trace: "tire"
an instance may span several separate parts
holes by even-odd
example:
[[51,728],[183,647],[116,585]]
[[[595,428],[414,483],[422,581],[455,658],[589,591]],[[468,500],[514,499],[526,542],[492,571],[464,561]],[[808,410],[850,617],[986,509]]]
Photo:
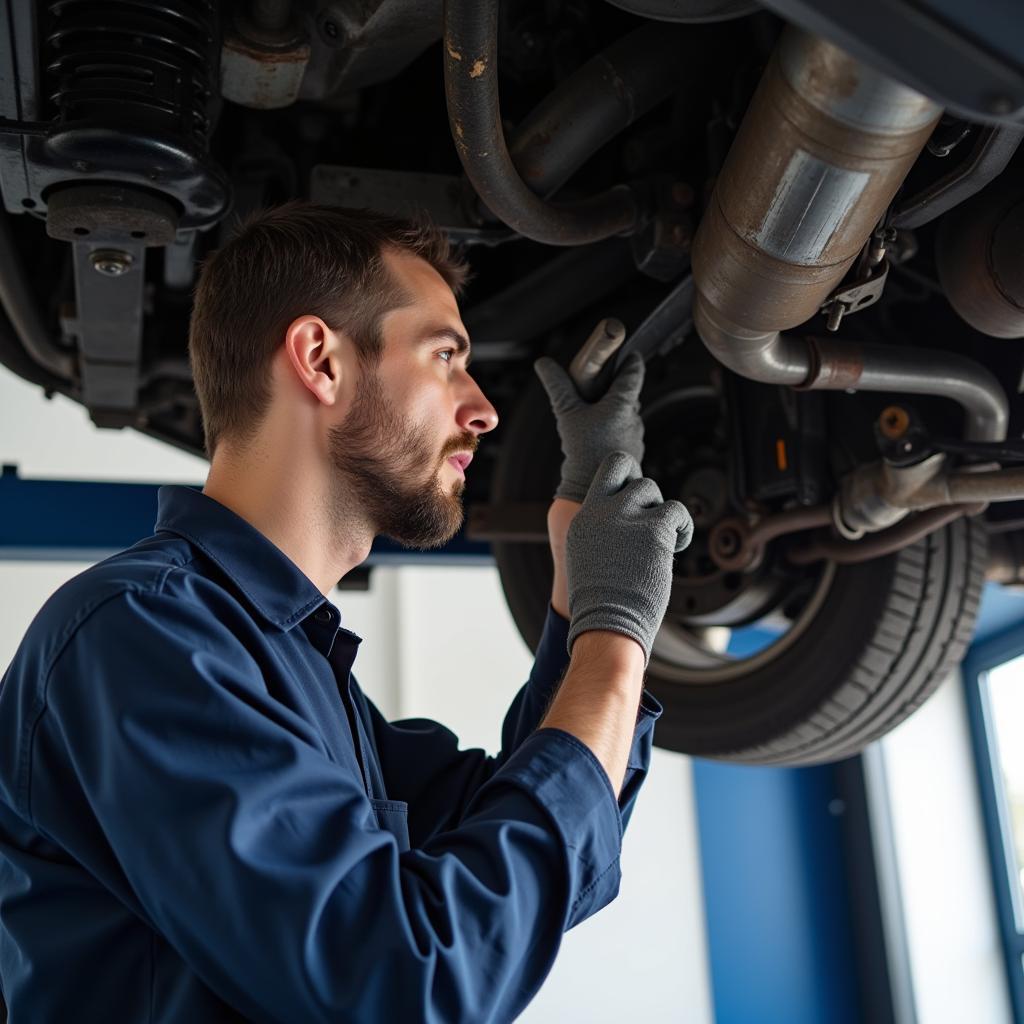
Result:
[[[851,565],[824,565],[817,594],[800,635],[772,657],[770,651],[751,659],[748,672],[738,663],[729,669],[729,679],[698,682],[659,659],[656,642],[645,684],[665,707],[653,739],[658,746],[690,754],[749,764],[804,765],[828,762],[856,754],[914,712],[960,662],[970,641],[980,602],[987,555],[987,532],[978,519],[960,519],[894,554]],[[561,458],[553,418],[540,385],[529,387],[511,419],[495,471],[492,502],[548,501],[556,485]],[[543,544],[495,543],[493,549],[507,603],[524,640],[535,650],[542,629],[551,590],[552,573],[549,549]]]

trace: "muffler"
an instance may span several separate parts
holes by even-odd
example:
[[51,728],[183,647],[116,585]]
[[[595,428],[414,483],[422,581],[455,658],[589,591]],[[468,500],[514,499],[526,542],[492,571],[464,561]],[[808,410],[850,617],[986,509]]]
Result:
[[[831,43],[790,27],[785,30],[758,87],[720,175],[694,242],[692,257],[695,285],[694,324],[709,352],[733,371],[755,381],[807,389],[854,390],[938,395],[956,400],[965,410],[964,435],[971,441],[1005,440],[1009,406],[1002,386],[986,368],[961,355],[904,346],[865,345],[828,338],[801,338],[781,333],[806,321],[819,310],[866,247],[942,112],[933,101],[853,59]],[[864,515],[870,529],[884,529],[908,512],[881,492],[882,514]]]
[[744,377],[766,383],[825,390],[857,390],[940,395],[956,400],[965,409],[965,437],[980,441],[1005,439],[1009,407],[1002,387],[986,368],[957,354],[897,346],[863,345],[824,338],[804,339],[780,333],[809,319],[830,295],[864,247],[929,136],[942,110],[931,100],[851,58],[830,43],[789,27],[784,31],[733,144],[695,238],[692,256],[695,282],[694,326],[717,360]]
[[942,110],[931,100],[854,60],[832,44],[791,27],[783,33],[730,150],[694,243],[692,261],[698,292],[695,307],[697,329],[713,319],[712,344],[735,333],[735,348],[759,351],[758,361],[773,367],[772,382],[800,385],[807,379],[807,365],[786,351],[779,367],[757,340],[768,341],[778,332],[799,325],[815,314],[857,257],[928,139]]

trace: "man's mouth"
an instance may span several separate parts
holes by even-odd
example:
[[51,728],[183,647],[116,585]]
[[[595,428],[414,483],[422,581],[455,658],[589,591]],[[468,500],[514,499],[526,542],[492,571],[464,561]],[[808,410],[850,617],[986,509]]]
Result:
[[473,457],[471,453],[459,453],[449,457],[447,461],[459,471],[461,475],[465,476],[465,470],[471,461]]

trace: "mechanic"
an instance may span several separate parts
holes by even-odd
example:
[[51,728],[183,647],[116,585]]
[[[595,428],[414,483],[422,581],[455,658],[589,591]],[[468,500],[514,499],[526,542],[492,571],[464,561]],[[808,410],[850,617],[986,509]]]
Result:
[[[253,217],[202,268],[190,327],[190,354],[211,465],[205,488],[161,487],[155,533],[61,586],[34,619],[0,688],[0,969],[12,1021],[299,1021],[479,1022],[512,1020],[527,1004],[551,968],[563,932],[607,904],[618,892],[621,835],[649,764],[657,701],[642,692],[642,678],[669,596],[673,557],[693,533],[689,514],[640,474],[642,359],[627,360],[600,402],[583,403],[566,373],[549,358],[536,365],[554,406],[564,454],[562,479],[548,517],[556,581],[531,675],[507,712],[498,756],[458,749],[455,735],[432,721],[386,722],[350,674],[359,643],[327,597],[340,579],[366,559],[376,534],[419,549],[443,545],[462,525],[463,466],[498,417],[468,372],[470,349],[455,298],[467,272],[436,227],[298,201]],[[460,608],[438,608],[437,627],[459,637]]]

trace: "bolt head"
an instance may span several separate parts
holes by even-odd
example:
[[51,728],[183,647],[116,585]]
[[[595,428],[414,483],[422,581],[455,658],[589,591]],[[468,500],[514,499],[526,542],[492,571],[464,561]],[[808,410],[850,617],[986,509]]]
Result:
[[886,408],[879,417],[879,427],[883,435],[890,440],[897,440],[907,432],[911,423],[909,414],[904,408],[894,405]]
[[131,254],[116,250],[99,250],[92,253],[90,257],[90,262],[94,270],[104,275],[113,277],[122,275],[128,271],[133,261]]
[[719,537],[719,548],[723,554],[730,555],[735,554],[739,546],[737,536],[731,531],[722,531]]

